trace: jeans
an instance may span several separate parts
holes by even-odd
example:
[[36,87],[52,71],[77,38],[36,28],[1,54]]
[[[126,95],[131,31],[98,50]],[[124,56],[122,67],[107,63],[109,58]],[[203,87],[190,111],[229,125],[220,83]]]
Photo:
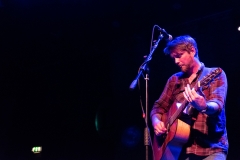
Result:
[[218,153],[214,153],[208,156],[199,156],[192,154],[186,155],[185,158],[182,159],[181,157],[181,160],[226,160],[227,156],[225,153],[221,152],[216,152]]

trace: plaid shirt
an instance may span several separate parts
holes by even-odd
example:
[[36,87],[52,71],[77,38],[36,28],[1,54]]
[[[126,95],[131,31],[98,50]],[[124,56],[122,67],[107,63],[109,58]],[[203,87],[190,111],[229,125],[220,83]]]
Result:
[[[204,86],[202,86],[202,91],[204,95],[207,102],[213,101],[219,105],[219,112],[209,115],[200,112],[194,109],[194,114],[190,115],[195,119],[191,126],[191,130],[188,143],[187,143],[185,148],[187,154],[192,153],[201,156],[207,156],[213,153],[219,152],[223,152],[227,153],[228,149],[228,141],[226,127],[225,107],[225,103],[227,92],[227,80],[225,72],[222,69],[222,73],[217,76],[207,84]],[[155,102],[150,114],[151,118],[155,114],[163,114],[169,111],[169,109],[174,101],[184,101],[184,96],[178,96],[184,92],[184,87],[189,83],[187,78],[182,71],[171,76],[168,80],[163,92],[158,100]],[[198,74],[197,78],[190,84],[192,88],[196,83],[200,75]],[[202,66],[198,73],[201,73],[203,72],[204,64]],[[180,119],[187,114],[181,113]],[[208,68],[204,68],[209,71],[215,68]]]

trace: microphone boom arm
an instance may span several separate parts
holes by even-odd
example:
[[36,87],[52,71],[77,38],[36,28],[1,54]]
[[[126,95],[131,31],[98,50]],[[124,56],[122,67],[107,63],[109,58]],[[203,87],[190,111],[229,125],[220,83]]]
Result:
[[155,42],[152,48],[152,49],[147,57],[143,63],[140,67],[140,69],[137,76],[136,77],[132,82],[129,88],[130,90],[134,90],[137,84],[138,80],[140,76],[140,74],[141,76],[144,70],[144,72],[146,71],[146,67],[149,62],[152,58],[152,56],[159,43],[164,37],[162,34],[160,34],[157,41]]

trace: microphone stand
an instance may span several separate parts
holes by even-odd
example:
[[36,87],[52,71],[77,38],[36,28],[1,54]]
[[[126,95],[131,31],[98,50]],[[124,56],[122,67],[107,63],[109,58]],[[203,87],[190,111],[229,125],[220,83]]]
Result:
[[160,34],[157,41],[154,44],[149,54],[142,65],[141,64],[140,69],[137,76],[136,77],[132,82],[129,88],[131,89],[129,90],[134,90],[135,86],[136,87],[139,77],[144,73],[142,72],[146,73],[145,79],[146,83],[146,101],[146,106],[145,113],[143,113],[143,118],[145,119],[145,123],[146,125],[144,131],[144,142],[145,148],[146,160],[148,160],[148,148],[150,144],[150,134],[148,126],[148,98],[148,86],[149,76],[147,72],[148,71],[148,67],[147,67],[149,62],[152,58],[152,56],[154,52],[158,45],[158,43],[165,37],[161,34]]

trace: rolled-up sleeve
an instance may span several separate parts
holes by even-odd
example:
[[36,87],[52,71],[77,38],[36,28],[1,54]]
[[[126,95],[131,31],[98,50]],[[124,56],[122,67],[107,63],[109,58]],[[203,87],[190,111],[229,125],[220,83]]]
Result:
[[208,102],[214,102],[218,104],[219,106],[219,110],[220,112],[223,108],[225,104],[227,93],[227,89],[228,87],[227,78],[225,73],[222,69],[222,73],[213,80],[210,84],[211,85],[210,89],[210,93],[208,98]]

